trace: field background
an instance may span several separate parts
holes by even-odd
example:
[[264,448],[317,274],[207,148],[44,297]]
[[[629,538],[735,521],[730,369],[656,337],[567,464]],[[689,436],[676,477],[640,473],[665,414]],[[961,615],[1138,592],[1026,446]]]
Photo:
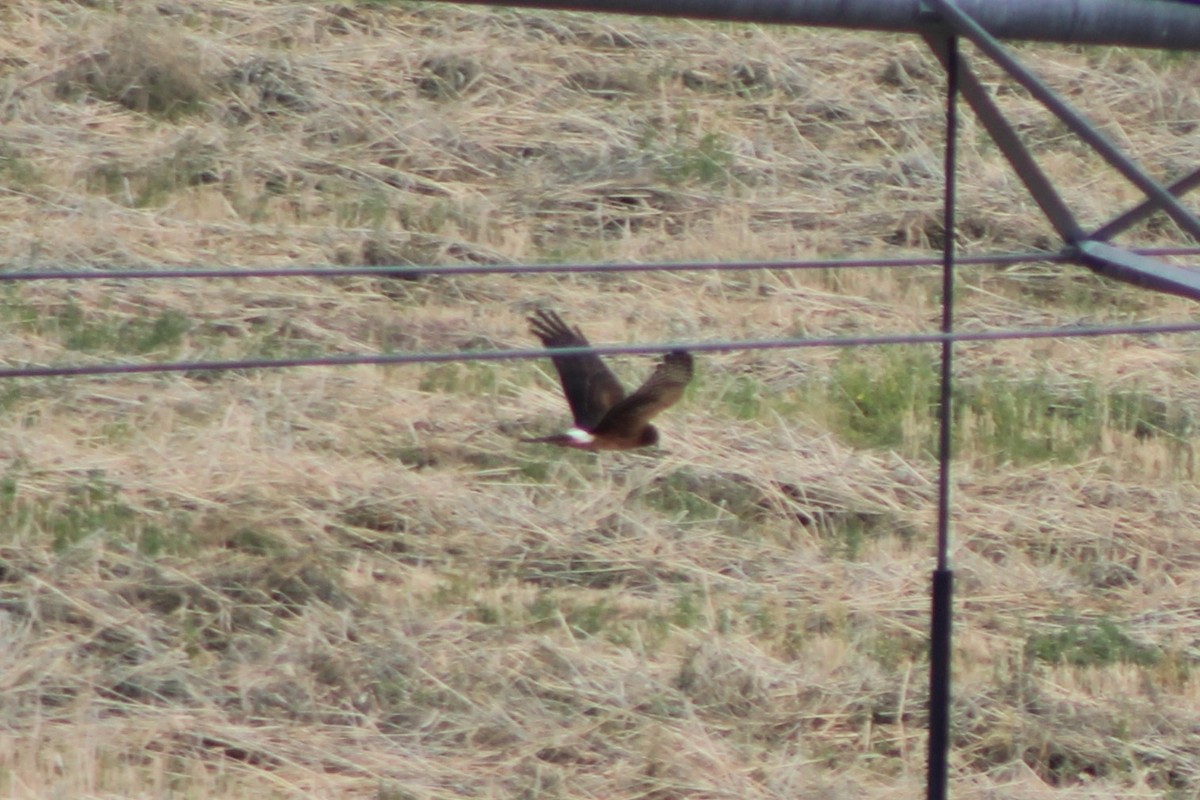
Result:
[[[567,410],[545,361],[9,381],[0,386],[0,795],[16,798],[168,797],[557,798],[911,798],[923,793],[928,586],[933,553],[935,351],[918,347],[704,354],[686,400],[662,416],[663,446],[654,452],[594,456],[514,443],[563,424]],[[0,253],[6,269],[806,258],[931,255],[940,243],[941,75],[914,38],[406,3],[11,1],[0,8]],[[953,554],[957,576],[952,791],[956,798],[1194,798],[1200,791],[1200,494],[1195,485],[1197,336],[968,344],[959,348]],[[600,344],[930,331],[939,320],[937,270],[582,276],[4,284],[0,305],[0,358],[11,364],[532,347],[524,315],[537,306],[555,307]],[[1200,162],[1200,58],[1108,48],[1017,46],[1021,56],[1157,175],[1173,180]],[[961,328],[1190,320],[1190,303],[1105,282],[1076,267],[963,268],[958,299]],[[967,254],[1055,247],[1052,232],[968,112],[963,114],[960,246]],[[1103,221],[1138,198],[1021,91],[984,66],[981,73],[1086,225]],[[1129,235],[1136,245],[1181,244],[1177,228],[1158,218]],[[627,384],[641,380],[650,358],[613,360]]]

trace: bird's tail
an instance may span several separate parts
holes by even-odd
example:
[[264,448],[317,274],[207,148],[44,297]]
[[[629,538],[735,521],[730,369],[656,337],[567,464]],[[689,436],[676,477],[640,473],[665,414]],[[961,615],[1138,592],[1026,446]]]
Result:
[[596,444],[596,437],[590,432],[578,427],[573,427],[565,432],[543,437],[525,438],[520,441],[530,443],[545,443],[582,449],[593,449]]

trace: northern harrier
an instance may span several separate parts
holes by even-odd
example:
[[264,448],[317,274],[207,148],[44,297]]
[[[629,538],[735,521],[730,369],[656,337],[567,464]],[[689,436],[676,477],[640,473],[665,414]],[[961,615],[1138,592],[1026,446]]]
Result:
[[[619,382],[596,353],[551,355],[576,425],[564,433],[521,441],[546,443],[588,450],[620,450],[653,445],[659,441],[658,430],[648,422],[654,416],[679,400],[693,373],[693,358],[688,352],[677,350],[666,354],[655,370],[637,390],[627,397]],[[548,349],[586,347],[591,345],[578,327],[569,328],[555,311],[539,310],[529,320],[532,332]]]

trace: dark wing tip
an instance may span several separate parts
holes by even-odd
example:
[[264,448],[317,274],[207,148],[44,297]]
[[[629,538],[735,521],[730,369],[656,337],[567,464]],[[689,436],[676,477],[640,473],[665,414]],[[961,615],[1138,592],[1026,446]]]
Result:
[[669,362],[674,362],[682,364],[692,364],[694,360],[690,352],[683,350],[673,350],[665,354],[664,359]]
[[558,313],[552,310],[539,308],[528,319],[530,330],[546,347],[559,346],[573,346],[588,345],[587,341],[578,327],[572,329],[566,324]]
[[681,380],[685,383],[689,381],[692,377],[694,372],[694,361],[693,357],[689,352],[682,350],[675,350],[667,353],[663,359],[663,364],[671,370],[672,374]]

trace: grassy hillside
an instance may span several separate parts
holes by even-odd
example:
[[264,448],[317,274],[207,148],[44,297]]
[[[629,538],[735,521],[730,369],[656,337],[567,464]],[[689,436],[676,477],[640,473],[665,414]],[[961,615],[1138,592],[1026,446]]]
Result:
[[[0,384],[0,710],[0,793],[7,797],[719,798],[918,797],[924,784],[928,590],[933,551],[935,351],[896,347],[703,354],[686,400],[663,415],[661,449],[597,456],[515,443],[568,417],[549,364],[529,362],[13,380]],[[406,3],[13,1],[0,8],[0,255],[6,268],[722,260],[930,254],[940,245],[941,80],[935,63],[912,38]],[[953,559],[958,574],[952,791],[957,798],[1192,797],[1200,788],[1197,586],[1200,496],[1195,484],[1200,358],[1195,335],[967,344],[959,348]],[[0,301],[0,357],[8,364],[532,347],[526,313],[552,306],[601,344],[909,332],[937,327],[940,279],[935,270],[723,273],[4,284]],[[1169,180],[1195,168],[1200,147],[1200,59],[1177,54],[1040,46],[1020,54],[1155,173]],[[1073,266],[964,267],[957,301],[963,329],[1191,319],[1189,303],[1105,282]],[[964,115],[960,240],[968,254],[1055,247],[1052,232],[975,121]],[[1100,223],[1138,198],[1024,94],[984,65],[981,72],[1086,225]],[[1170,221],[1153,220],[1127,238],[1146,247],[1183,241]],[[627,384],[648,372],[650,358],[613,359]]]

